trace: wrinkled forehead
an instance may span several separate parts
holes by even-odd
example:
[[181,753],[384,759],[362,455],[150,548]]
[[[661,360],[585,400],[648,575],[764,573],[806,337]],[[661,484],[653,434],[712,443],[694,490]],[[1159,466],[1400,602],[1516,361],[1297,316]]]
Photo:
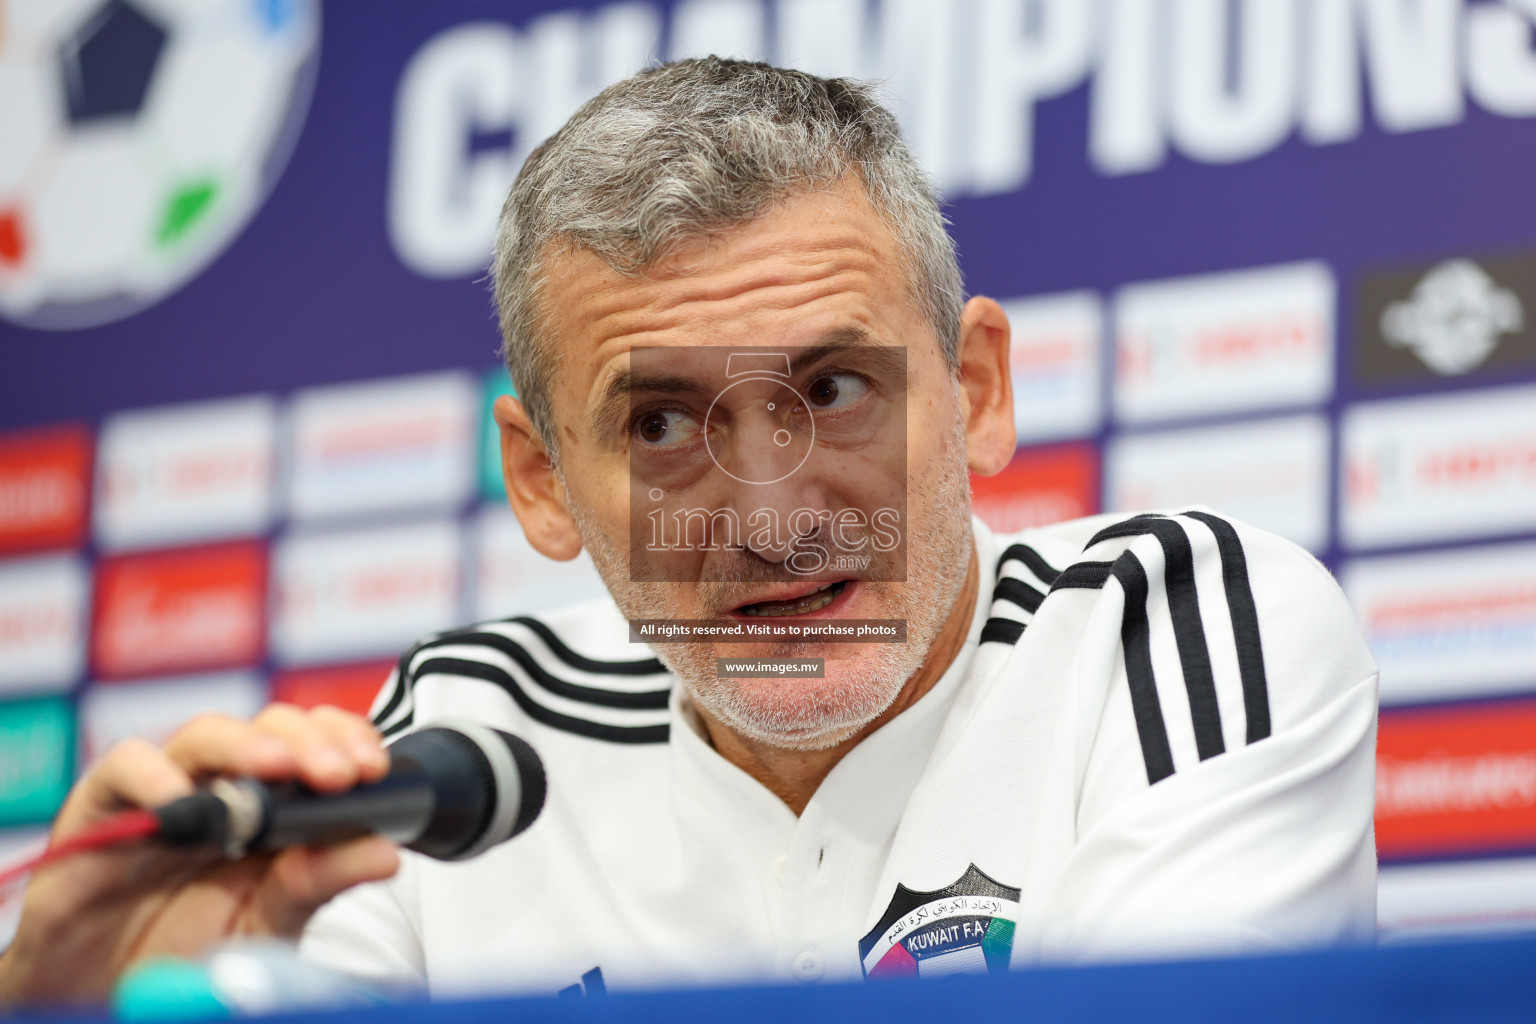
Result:
[[913,296],[910,275],[893,234],[858,188],[840,188],[795,196],[743,225],[686,241],[643,272],[624,274],[595,253],[568,244],[548,261],[542,300],[549,341],[558,346],[556,392],[589,394],[603,374],[621,372],[628,353],[637,348],[783,345],[802,349],[820,344],[837,332],[885,345],[938,345]]

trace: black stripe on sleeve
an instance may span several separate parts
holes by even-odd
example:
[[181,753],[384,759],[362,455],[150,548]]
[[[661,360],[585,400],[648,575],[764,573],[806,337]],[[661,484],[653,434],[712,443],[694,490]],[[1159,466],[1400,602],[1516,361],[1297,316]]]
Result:
[[1016,645],[1026,629],[1025,623],[1001,617],[988,618],[980,635],[980,643],[999,642],[1011,645]]
[[[532,719],[553,728],[594,739],[630,744],[664,743],[669,740],[669,726],[665,724],[649,726],[618,726],[594,722],[555,712],[533,700],[510,674],[496,666],[471,660],[448,657],[434,657],[421,662],[410,680],[412,685],[423,675],[442,673],[483,680],[499,687]],[[413,716],[409,716],[384,731],[387,738],[408,728]]]
[[410,663],[421,646],[413,644],[401,657],[393,674],[393,689],[387,702],[371,720],[374,727],[380,727],[399,709],[410,689]]
[[1051,588],[1052,592],[1064,589],[1102,589],[1110,576],[1112,563],[1108,562],[1077,562],[1061,571]]
[[554,676],[541,665],[517,642],[499,633],[465,630],[451,633],[420,646],[417,650],[460,644],[489,647],[505,655],[521,667],[536,685],[553,694],[571,700],[603,707],[630,709],[657,710],[667,708],[670,689],[635,692],[617,691],[577,684]]
[[1270,735],[1272,726],[1267,691],[1267,682],[1258,619],[1243,548],[1235,529],[1227,521],[1205,512],[1189,511],[1186,515],[1205,524],[1215,536],[1221,560],[1224,586],[1232,624],[1246,711],[1247,742],[1251,744]]
[[1025,565],[1038,579],[1049,587],[1054,584],[1060,572],[1051,566],[1032,548],[1021,543],[1016,543],[1009,546],[999,559],[995,575],[1002,576],[1004,564],[1010,561],[1018,561]]
[[382,738],[388,740],[406,731],[414,723],[414,708],[399,720],[389,726],[385,726],[375,723]]
[[1032,613],[1037,611],[1044,597],[1038,590],[1015,578],[1005,576],[999,579],[993,593],[993,601],[1004,600],[1011,602],[1027,612]]
[[666,672],[661,662],[655,657],[628,661],[606,661],[589,658],[574,651],[564,644],[545,623],[527,616],[517,616],[503,621],[524,626],[536,634],[556,657],[571,667],[595,674],[644,676]]
[[1140,517],[1105,528],[1087,543],[1089,548],[1106,539],[1153,534],[1163,548],[1165,565],[1164,583],[1192,717],[1198,755],[1202,761],[1223,753],[1225,749],[1219,708],[1208,644],[1202,622],[1195,579],[1192,548],[1184,528],[1174,520],[1158,517]]
[[1120,582],[1125,594],[1125,605],[1122,623],[1122,640],[1133,714],[1141,746],[1149,784],[1155,784],[1174,773],[1173,759],[1165,724],[1161,711],[1151,659],[1149,627],[1146,612],[1148,581],[1140,561],[1127,550],[1113,564],[1112,573]]

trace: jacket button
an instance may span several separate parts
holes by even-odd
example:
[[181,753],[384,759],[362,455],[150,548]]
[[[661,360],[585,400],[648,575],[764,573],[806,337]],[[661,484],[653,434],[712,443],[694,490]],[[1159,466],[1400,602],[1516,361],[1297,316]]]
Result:
[[820,979],[824,974],[825,966],[823,959],[819,954],[813,951],[804,951],[796,956],[793,962],[793,971],[796,978],[803,982],[814,982]]

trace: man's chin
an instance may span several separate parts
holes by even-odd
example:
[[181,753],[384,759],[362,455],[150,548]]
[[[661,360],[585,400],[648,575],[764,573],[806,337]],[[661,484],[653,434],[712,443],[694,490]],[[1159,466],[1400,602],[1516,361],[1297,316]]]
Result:
[[809,752],[829,749],[847,741],[867,727],[878,715],[870,716],[867,720],[834,724],[822,722],[787,728],[787,723],[765,721],[756,715],[733,715],[724,723],[737,735],[760,745],[784,750]]
[[857,678],[844,679],[834,663],[828,662],[828,678],[716,680],[714,685],[693,689],[693,698],[702,708],[737,733],[759,743],[790,750],[819,750],[835,746],[860,732],[891,706],[901,687],[886,679],[876,683]]

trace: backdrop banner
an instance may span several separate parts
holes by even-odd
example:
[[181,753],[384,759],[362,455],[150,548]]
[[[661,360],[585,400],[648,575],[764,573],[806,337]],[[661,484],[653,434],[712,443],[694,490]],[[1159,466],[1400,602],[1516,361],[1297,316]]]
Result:
[[974,483],[978,514],[1007,530],[1095,512],[1204,503],[1295,540],[1339,574],[1381,664],[1381,923],[1385,937],[1536,925],[1536,202],[1536,4],[1529,0],[625,0],[610,2],[220,0],[0,0],[0,671],[0,849],[25,848],[83,763],[126,735],[157,738],[202,709],[246,715],[270,697],[366,709],[394,657],[420,632],[598,594],[590,560],[553,564],[533,552],[503,502],[490,404],[508,389],[485,275],[506,186],[531,149],[599,88],[651,62],[715,52],[878,81],[947,202],[969,292],[998,297],[1011,314],[1019,452],[1003,475]]

